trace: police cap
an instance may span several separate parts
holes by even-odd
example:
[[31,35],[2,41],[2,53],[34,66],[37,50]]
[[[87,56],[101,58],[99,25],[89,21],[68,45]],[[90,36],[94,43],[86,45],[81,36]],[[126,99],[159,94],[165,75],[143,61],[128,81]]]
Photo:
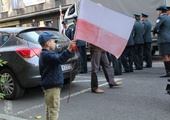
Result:
[[52,23],[52,20],[45,20],[45,24]]
[[67,21],[65,20],[61,22],[63,23],[61,24],[66,25],[67,23]]
[[155,10],[160,10],[167,11],[168,10],[166,6],[162,5],[160,6]]
[[135,19],[136,18],[140,18],[140,15],[136,14],[134,14]]
[[142,17],[148,18],[147,17],[149,16],[147,15],[143,13],[142,12]]
[[168,10],[170,10],[170,7],[167,7]]
[[75,15],[73,17],[74,19],[78,19],[76,18],[79,16]]

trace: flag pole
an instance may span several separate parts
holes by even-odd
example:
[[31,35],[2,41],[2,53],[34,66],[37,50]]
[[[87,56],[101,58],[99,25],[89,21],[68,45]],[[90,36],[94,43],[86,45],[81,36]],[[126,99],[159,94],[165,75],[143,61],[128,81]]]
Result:
[[60,14],[59,21],[59,32],[61,33],[63,28],[62,23],[63,19],[64,21],[64,16],[62,12],[62,6],[60,4],[59,7]]

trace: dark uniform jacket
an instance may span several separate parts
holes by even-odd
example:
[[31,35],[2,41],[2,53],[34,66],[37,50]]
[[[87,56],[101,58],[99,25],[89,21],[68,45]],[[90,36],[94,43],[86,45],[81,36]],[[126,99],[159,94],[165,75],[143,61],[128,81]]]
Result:
[[64,84],[63,79],[64,79],[63,77],[63,73],[61,68],[61,64],[66,62],[72,55],[70,51],[68,50],[63,51],[63,53],[59,54],[57,54],[51,51],[44,49],[42,49],[42,51],[40,55],[39,62],[39,67],[41,78],[41,85],[43,89],[47,89],[57,87],[62,88],[63,86],[63,82]]
[[[76,27],[76,24],[74,24],[71,29],[71,40],[75,39],[74,38],[75,31]],[[77,40],[76,43],[77,46],[86,46],[86,42],[81,40]]]
[[129,38],[127,45],[128,46],[133,46],[134,44],[133,36],[134,34],[134,30],[132,30],[132,31]]
[[156,24],[153,30],[153,34],[157,34],[156,33],[158,34],[158,42],[157,40],[158,44],[163,43],[170,43],[170,17],[167,16],[167,14],[163,14],[159,16],[156,22]]
[[134,28],[133,27],[134,33],[134,37],[133,37],[135,45],[136,44],[144,44],[143,34],[144,32],[144,28],[143,24],[139,21],[135,21]]
[[151,43],[152,41],[151,34],[151,30],[152,26],[150,22],[148,21],[150,20],[145,20],[144,22],[143,20],[144,30],[144,36],[143,34],[144,42],[147,43]]
[[68,38],[72,40],[71,37],[71,28],[69,27],[65,30],[65,34]]

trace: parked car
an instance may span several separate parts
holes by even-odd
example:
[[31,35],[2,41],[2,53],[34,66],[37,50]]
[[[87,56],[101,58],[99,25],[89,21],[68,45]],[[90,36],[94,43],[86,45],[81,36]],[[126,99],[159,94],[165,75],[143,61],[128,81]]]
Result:
[[[0,57],[3,61],[7,61],[7,64],[0,66],[0,73],[5,81],[4,83],[0,83],[0,92],[4,93],[6,99],[16,99],[20,97],[24,94],[25,88],[35,87],[36,86],[40,85],[40,80],[41,78],[39,72],[39,56],[41,52],[41,47],[38,42],[38,37],[40,32],[43,31],[52,31],[55,35],[59,36],[59,39],[56,46],[55,52],[60,53],[65,49],[68,47],[69,39],[64,36],[58,32],[58,30],[54,28],[42,27],[36,27],[32,28],[24,27],[12,27],[10,28],[0,28]],[[79,57],[76,50],[71,58],[66,62],[66,63],[62,65],[62,69],[64,74],[64,80],[65,84],[70,82],[70,77],[72,77],[71,80],[72,81],[74,80],[75,76],[79,73],[80,69]]]

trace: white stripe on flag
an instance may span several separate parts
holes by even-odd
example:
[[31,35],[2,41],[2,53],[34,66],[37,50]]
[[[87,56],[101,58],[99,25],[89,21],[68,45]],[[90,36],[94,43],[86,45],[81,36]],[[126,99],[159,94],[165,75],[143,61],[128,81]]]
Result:
[[78,18],[76,29],[75,39],[80,39],[95,45],[111,53],[118,58],[120,56],[124,49],[126,45],[132,29],[134,24],[134,19],[111,10],[102,6],[97,5],[96,3],[92,2],[89,0],[81,0]]

